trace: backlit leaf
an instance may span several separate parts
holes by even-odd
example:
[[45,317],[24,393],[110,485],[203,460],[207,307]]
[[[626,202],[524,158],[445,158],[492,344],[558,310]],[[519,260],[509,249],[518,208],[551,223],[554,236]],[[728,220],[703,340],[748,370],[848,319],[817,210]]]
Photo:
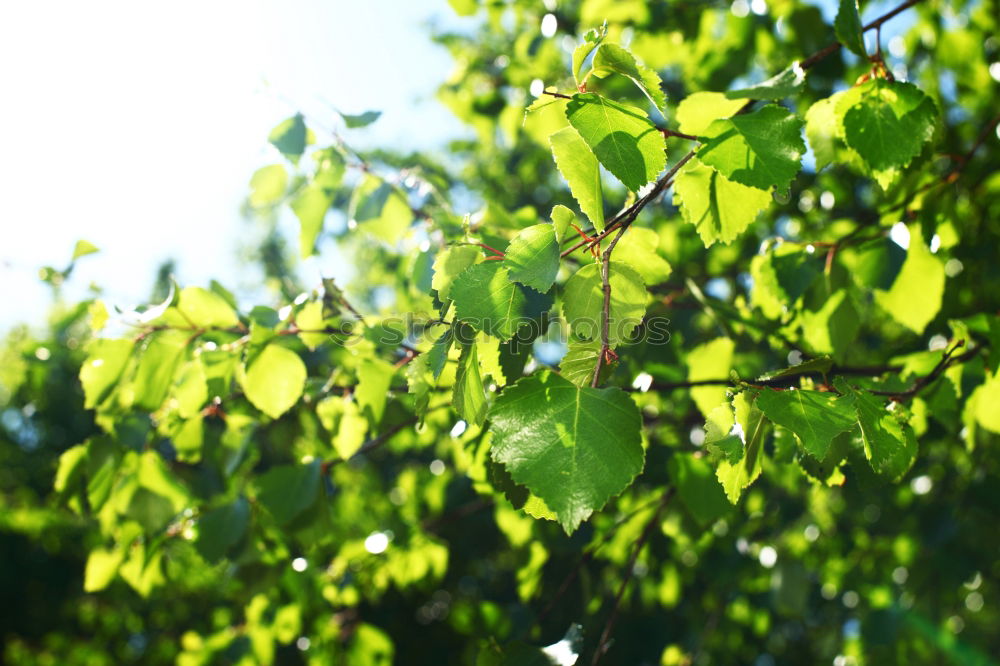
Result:
[[252,360],[246,368],[243,386],[247,399],[256,407],[272,418],[278,418],[292,407],[298,400],[302,394],[307,373],[306,366],[295,352],[275,344],[269,344]]
[[603,166],[631,190],[636,191],[648,182],[653,181],[664,168],[666,159],[664,137],[643,112],[633,107],[628,107],[593,93],[582,93],[573,96],[567,105],[566,114],[570,122]]
[[546,372],[521,380],[503,391],[490,411],[491,428],[493,435],[491,457],[505,466],[515,482],[526,487],[557,514],[559,522],[567,533],[572,533],[580,523],[628,486],[643,467],[644,455],[640,439],[640,417],[638,409],[626,393],[614,388],[600,389],[580,388],[556,374]]
[[598,160],[576,130],[571,127],[566,127],[551,135],[549,139],[556,165],[568,185],[573,196],[579,205],[582,213],[587,216],[598,231],[604,230],[603,193]]
[[694,158],[676,175],[674,189],[674,203],[679,206],[685,221],[695,226],[704,244],[707,248],[716,242],[730,243],[746,230],[764,208],[770,205],[772,197],[769,191],[746,186],[733,181]]
[[704,163],[716,169],[725,177],[737,183],[765,190],[773,186],[783,189],[787,187],[798,172],[805,146],[801,136],[802,122],[787,110],[777,105],[766,105],[751,113],[740,115],[727,119],[713,121],[704,131],[703,145],[697,151],[698,158]]

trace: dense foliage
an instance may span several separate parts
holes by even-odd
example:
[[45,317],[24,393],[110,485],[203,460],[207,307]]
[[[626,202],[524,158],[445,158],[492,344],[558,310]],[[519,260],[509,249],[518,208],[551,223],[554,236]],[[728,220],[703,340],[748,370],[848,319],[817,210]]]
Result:
[[[99,299],[58,306],[47,332],[10,332],[0,361],[0,519],[3,658],[10,663],[549,664],[989,663],[999,652],[1000,457],[1000,175],[996,173],[999,4],[994,0],[865,5],[841,0],[831,26],[816,7],[794,0],[719,3],[451,1],[457,13],[478,17],[471,32],[438,34],[457,64],[438,96],[474,133],[450,144],[447,159],[351,148],[350,130],[377,121],[377,112],[337,120],[292,117],[270,132],[277,160],[253,174],[246,206],[249,223],[266,230],[257,254],[274,300],[248,307],[221,284],[182,287],[163,279],[157,304],[124,313]],[[321,265],[350,263],[353,279],[302,285],[294,264],[315,253]],[[290,214],[298,221],[298,239],[284,239],[277,221]],[[57,288],[73,267],[42,274]],[[81,243],[73,261],[96,249]]]

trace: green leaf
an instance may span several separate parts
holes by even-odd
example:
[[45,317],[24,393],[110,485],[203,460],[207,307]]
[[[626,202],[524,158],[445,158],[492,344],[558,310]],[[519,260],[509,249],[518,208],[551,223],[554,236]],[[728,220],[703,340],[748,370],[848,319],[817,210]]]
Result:
[[135,405],[149,411],[156,411],[162,405],[173,382],[173,378],[177,367],[184,355],[191,336],[190,332],[177,330],[165,330],[153,335],[140,357],[133,383],[135,388]]
[[835,386],[839,392],[852,402],[862,437],[866,457],[875,471],[893,481],[898,480],[909,470],[915,459],[917,451],[916,439],[912,429],[909,425],[900,422],[892,413],[887,410],[885,400],[851,386],[841,377],[835,380]]
[[272,467],[254,482],[257,489],[257,501],[267,509],[279,524],[286,524],[311,505],[316,499],[319,488],[321,466],[319,459],[303,465],[284,465]]
[[793,62],[789,67],[776,75],[762,82],[746,88],[729,91],[725,94],[728,99],[778,100],[793,96],[799,93],[804,87],[806,72],[797,62]]
[[938,313],[941,307],[944,291],[946,274],[942,262],[930,252],[923,240],[920,224],[915,224],[909,229],[910,237],[907,256],[898,275],[888,291],[875,290],[875,301],[897,321],[911,329],[914,333],[921,334]]
[[730,99],[724,93],[712,92],[697,92],[690,95],[680,102],[675,115],[679,125],[679,130],[684,133],[698,136],[703,135],[707,128],[714,120],[729,118],[737,112],[747,103],[743,100]]
[[449,0],[449,4],[456,13],[460,16],[470,16],[475,14],[478,9],[478,0]]
[[549,308],[541,295],[511,281],[509,273],[500,261],[486,261],[467,268],[453,283],[450,295],[456,305],[456,318],[475,329],[504,340],[510,339],[521,325],[527,323]]
[[305,364],[295,352],[275,344],[269,344],[248,364],[242,384],[247,399],[256,407],[272,418],[277,419],[294,405],[302,395],[307,374]]
[[580,73],[586,59],[601,43],[606,36],[607,28],[606,23],[598,29],[592,29],[585,33],[583,42],[575,47],[572,58],[572,70],[575,81],[578,87],[582,84]]
[[503,367],[500,348],[503,343],[496,339],[485,334],[478,334],[475,342],[479,362],[480,374],[482,378],[490,377],[496,386],[505,386],[507,382]]
[[806,114],[805,132],[810,146],[813,151],[817,171],[834,162],[837,156],[838,130],[839,122],[836,110],[836,96],[822,99],[812,104]]
[[515,510],[519,510],[524,507],[530,495],[529,491],[522,486],[516,485],[504,466],[496,462],[490,458],[486,460],[487,478],[495,490],[502,493],[511,504]]
[[705,131],[702,145],[697,152],[698,158],[704,163],[715,168],[724,176],[740,184],[765,190],[773,186],[783,189],[787,187],[798,172],[805,146],[801,136],[802,122],[794,115],[782,107],[773,104],[764,106],[754,112],[712,122]]
[[178,374],[178,378],[173,391],[173,404],[181,418],[189,419],[197,416],[209,398],[206,371],[201,356],[197,356],[182,367]]
[[[745,391],[734,398],[735,423],[740,425],[740,435],[743,445],[743,455],[738,461],[724,460],[720,461],[716,470],[716,476],[722,486],[729,501],[734,505],[738,502],[743,490],[759,477],[762,469],[763,449],[763,441],[768,422],[764,414],[751,400]],[[706,438],[706,445],[711,442]]]
[[372,419],[372,423],[377,425],[381,420],[384,413],[388,392],[396,369],[390,362],[380,359],[372,358],[363,360],[358,370],[358,382],[355,392],[357,403],[361,411]]
[[653,70],[638,63],[633,54],[618,44],[610,43],[603,43],[598,47],[594,56],[592,74],[599,77],[614,73],[622,75],[630,79],[659,111],[666,107],[666,98],[661,86],[662,82],[658,74]]
[[82,443],[68,449],[60,455],[59,462],[53,485],[55,492],[61,493],[76,485],[83,474],[86,466],[88,447]]
[[292,199],[290,205],[292,210],[300,222],[300,230],[299,241],[301,258],[306,258],[315,253],[316,240],[322,230],[325,217],[332,204],[332,198],[325,188],[316,183],[310,183],[301,189]]
[[[594,263],[585,265],[566,281],[562,296],[563,314],[575,338],[582,340],[601,340],[604,296],[600,265]],[[614,347],[628,340],[633,331],[641,322],[645,314],[648,297],[642,277],[633,268],[613,260],[609,266],[609,283],[611,287],[611,298],[609,312],[609,343]]]
[[487,409],[486,394],[480,371],[476,344],[463,344],[459,361],[453,392],[453,407],[460,417],[472,425],[481,426],[485,419]]
[[439,379],[447,361],[449,352],[455,337],[454,327],[449,327],[434,343],[431,348],[426,353],[428,361],[428,368],[435,380]]
[[195,543],[195,547],[206,560],[212,563],[219,561],[231,547],[243,537],[249,524],[250,512],[249,504],[245,498],[239,497],[233,502],[207,512],[198,521],[198,537]]
[[772,201],[770,191],[745,186],[728,179],[713,169],[706,166],[696,159],[692,159],[676,176],[674,187],[674,203],[679,206],[685,221],[695,226],[705,246],[709,247],[717,241],[728,244],[739,236]]
[[346,126],[351,129],[365,127],[373,123],[382,115],[381,111],[370,110],[359,114],[347,114],[339,112],[344,121]]
[[433,275],[431,283],[433,289],[437,291],[439,300],[445,303],[450,297],[450,289],[456,278],[465,270],[482,259],[482,253],[477,247],[470,245],[455,245],[447,247],[436,255],[433,265]]
[[333,441],[334,448],[341,459],[348,460],[360,450],[365,440],[365,436],[368,431],[368,421],[362,413],[357,402],[346,397],[340,399],[341,413],[336,432]]
[[174,512],[178,513],[187,506],[190,498],[186,489],[169,470],[163,458],[154,451],[146,451],[140,455],[137,478],[140,485],[160,495],[169,501]]
[[525,285],[543,293],[548,291],[555,281],[559,268],[560,250],[553,225],[544,223],[528,227],[520,231],[512,240],[506,250],[503,264],[509,270],[510,279]]
[[348,212],[349,223],[357,225],[361,229],[390,244],[396,244],[413,221],[413,212],[404,196],[397,188],[375,176],[368,175],[353,191]]
[[71,260],[74,262],[81,257],[96,253],[100,251],[98,247],[92,243],[86,240],[78,240],[75,245]]
[[798,436],[805,450],[817,460],[823,460],[826,456],[833,438],[854,426],[856,419],[851,402],[833,393],[808,390],[780,390],[762,389],[757,395],[756,404],[770,420],[789,429]]
[[876,171],[904,167],[922,151],[924,145],[933,137],[937,115],[936,107],[933,101],[917,87],[909,83],[873,79],[845,92],[837,103],[837,113],[841,116],[845,143],[858,154],[871,169]]
[[326,324],[323,312],[323,301],[316,300],[308,302],[295,314],[295,324],[300,329],[298,336],[310,350],[314,350],[331,339],[331,334],[324,332]]
[[[560,365],[560,373],[562,377],[581,387],[587,387],[591,385],[595,369],[602,345],[599,338],[591,341],[577,342],[571,341],[568,345],[568,350],[561,360]],[[603,363],[598,383],[602,383],[613,372],[616,362]]]
[[120,546],[113,549],[97,548],[91,550],[86,563],[84,578],[84,591],[89,593],[102,590],[108,586],[117,574],[126,553]]
[[698,524],[705,526],[711,524],[731,511],[731,507],[710,465],[702,458],[696,458],[689,454],[678,453],[670,457],[669,463],[670,475],[681,499],[688,511]]
[[259,208],[273,205],[279,202],[286,191],[288,180],[288,175],[284,165],[275,164],[263,167],[255,171],[250,180],[250,187],[249,202],[252,207]]
[[573,127],[565,127],[549,137],[554,159],[558,169],[568,184],[572,195],[579,205],[582,213],[587,216],[597,231],[604,230],[603,193],[598,160],[578,132]]
[[835,35],[842,45],[857,55],[867,59],[867,52],[865,46],[858,2],[857,0],[840,0],[838,12],[834,24]]
[[87,347],[88,355],[80,368],[79,376],[84,391],[85,401],[84,406],[88,409],[95,409],[115,389],[135,346],[133,340],[123,339],[108,339],[96,338]]
[[594,511],[601,509],[611,497],[623,491],[642,470],[644,457],[640,434],[641,422],[639,411],[627,394],[616,388],[598,389],[580,388],[556,374],[545,372],[521,380],[503,391],[490,411],[491,429],[493,434],[491,457],[505,466],[515,482],[526,487],[556,513],[565,531],[570,534]]
[[[727,379],[731,370],[732,356],[735,345],[730,338],[718,338],[695,347],[687,354],[688,380],[692,382],[715,379]],[[727,385],[709,385],[692,387],[691,396],[701,412],[707,419],[718,406],[726,401]]]
[[666,148],[663,135],[649,120],[645,113],[637,109],[619,104],[594,93],[575,94],[567,104],[566,115],[570,122],[603,165],[631,191],[638,191],[642,186],[655,179],[665,166]]
[[176,307],[187,323],[197,328],[224,328],[237,327],[240,323],[239,318],[228,302],[218,294],[199,287],[186,287],[180,291],[178,303]]
[[862,322],[845,288],[833,293],[818,311],[801,311],[802,332],[803,338],[812,350],[817,353],[830,353],[841,360],[854,341]]
[[673,271],[670,264],[657,253],[660,238],[657,232],[651,229],[632,226],[621,238],[614,251],[615,259],[630,266],[641,276],[646,284],[653,285],[665,282]]
[[272,130],[268,138],[269,142],[277,148],[291,162],[296,163],[303,153],[307,142],[307,132],[303,115],[300,113],[283,121]]
[[777,284],[781,291],[785,296],[788,305],[794,304],[807,290],[815,279],[819,277],[821,258],[804,251],[792,244],[782,244],[775,248],[770,254],[771,263]]
[[127,509],[124,514],[125,516],[141,525],[147,534],[154,534],[162,530],[175,515],[170,502],[162,496],[145,488],[138,487],[132,495]]
[[552,209],[550,214],[557,243],[562,242],[565,234],[570,225],[575,221],[576,217],[572,210],[560,204],[556,204]]
[[979,425],[994,433],[1000,434],[1000,395],[1000,374],[995,373],[985,383],[975,390],[975,418]]

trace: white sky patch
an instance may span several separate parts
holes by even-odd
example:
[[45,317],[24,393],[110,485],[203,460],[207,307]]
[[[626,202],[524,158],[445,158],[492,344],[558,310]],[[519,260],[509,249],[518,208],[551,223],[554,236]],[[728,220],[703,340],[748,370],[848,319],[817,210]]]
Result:
[[366,550],[372,554],[380,554],[386,551],[389,544],[389,538],[385,532],[374,532],[365,539],[364,545]]
[[542,36],[546,38],[551,38],[557,32],[558,26],[557,18],[553,13],[548,13],[543,16],[540,27]]
[[766,568],[771,568],[776,564],[778,557],[777,551],[771,546],[763,546],[761,549],[758,557],[760,564]]
[[292,562],[292,568],[297,572],[304,572],[308,567],[308,562],[305,558],[297,557]]
[[539,97],[543,94],[544,90],[544,83],[541,79],[535,78],[530,84],[529,89],[529,93],[534,97]]
[[[106,0],[99,3],[0,2],[0,61],[17,64],[4,69],[0,124],[7,128],[0,169],[5,194],[0,209],[6,232],[0,252],[0,281],[25,304],[0,313],[0,329],[18,321],[41,322],[51,303],[49,288],[37,278],[39,266],[65,267],[76,241],[84,237],[102,251],[78,263],[63,293],[67,301],[85,297],[92,281],[105,289],[103,298],[117,306],[146,301],[160,261],[176,257],[178,282],[204,286],[213,277],[250,299],[258,299],[259,266],[240,260],[236,247],[248,228],[239,211],[254,169],[281,160],[266,138],[276,124],[300,110],[319,125],[333,124],[333,106],[350,113],[381,109],[384,115],[370,128],[352,131],[350,142],[357,147],[393,145],[403,149],[432,148],[462,133],[450,111],[427,92],[446,79],[454,64],[448,52],[429,40],[424,25],[432,16],[453,16],[447,6],[382,0],[352,3],[305,0],[291,9],[282,3],[180,0],[169,4]],[[378,39],[393,49],[371,49],[371,30],[343,30],[330,40],[331,31],[342,25],[378,26]],[[58,183],[59,205],[38,205],[52,199],[53,183]],[[353,66],[359,53],[365,53],[364,67]],[[400,67],[398,53],[406,53],[406,67]],[[289,215],[296,236],[298,223]]]
[[652,384],[653,378],[649,373],[644,372],[640,372],[635,378],[632,383],[632,387],[642,392],[648,391]]
[[467,423],[463,420],[459,420],[451,429],[450,434],[453,437],[459,437],[466,431],[467,427]]
[[909,230],[905,224],[901,222],[897,222],[892,227],[890,231],[890,239],[903,249],[908,249],[910,240],[910,234]]
[[542,648],[542,651],[551,659],[553,663],[559,666],[574,666],[578,659],[579,655],[574,652],[570,641],[563,639],[547,647]]
[[930,476],[924,475],[913,478],[910,484],[912,492],[918,495],[925,495],[931,491],[933,487],[933,482]]

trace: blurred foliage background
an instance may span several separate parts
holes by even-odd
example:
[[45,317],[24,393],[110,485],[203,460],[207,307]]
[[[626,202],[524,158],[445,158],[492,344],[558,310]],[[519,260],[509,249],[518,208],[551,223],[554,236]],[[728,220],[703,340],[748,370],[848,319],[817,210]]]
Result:
[[[532,646],[554,645],[581,625],[583,642],[568,641],[589,660],[623,579],[632,584],[619,609],[607,664],[991,664],[1000,652],[999,441],[966,406],[970,394],[997,370],[1000,210],[996,123],[1000,51],[996,0],[920,2],[885,27],[883,47],[890,70],[931,94],[942,113],[935,145],[886,192],[847,165],[805,170],[748,231],[732,244],[706,247],[665,195],[636,225],[653,230],[672,273],[656,286],[649,313],[670,317],[671,344],[630,347],[610,380],[627,387],[639,373],[649,373],[655,389],[638,395],[648,444],[645,470],[633,486],[568,538],[557,524],[525,515],[491,485],[485,431],[459,424],[436,393],[422,422],[395,363],[409,356],[367,334],[355,347],[302,341],[271,315],[287,304],[324,303],[323,326],[354,319],[296,273],[299,241],[279,224],[287,194],[354,163],[335,184],[318,242],[323,260],[353,265],[342,300],[404,337],[390,314],[408,312],[434,318],[430,284],[435,251],[468,211],[487,244],[546,216],[554,204],[576,205],[552,164],[545,114],[524,114],[542,84],[571,92],[570,53],[584,31],[601,24],[664,78],[668,126],[677,103],[695,91],[731,89],[768,76],[834,41],[830,9],[795,0],[712,2],[451,0],[456,13],[477,18],[474,31],[432,35],[454,56],[454,71],[436,94],[475,137],[453,140],[445,157],[350,149],[350,123],[313,146],[271,195],[259,181],[247,198],[247,259],[262,265],[270,306],[240,316],[251,335],[287,335],[307,369],[306,396],[278,419],[265,417],[241,395],[225,396],[225,419],[208,413],[192,450],[176,414],[142,406],[89,409],[78,377],[109,312],[101,301],[63,302],[58,290],[72,270],[47,272],[56,302],[47,327],[10,330],[0,352],[0,579],[2,659],[10,664],[295,663],[325,664],[546,663]],[[889,287],[907,253],[889,235],[900,214],[878,214],[896,206],[912,213],[906,220],[937,239],[948,273],[946,298],[924,336],[907,331],[860,297],[843,345],[822,350],[853,366],[894,366],[886,386],[898,390],[928,371],[928,350],[957,337],[993,346],[910,403],[919,440],[917,461],[898,485],[876,478],[856,449],[839,466],[842,483],[826,483],[835,472],[802,462],[788,433],[776,428],[766,441],[762,474],[735,507],[725,502],[708,464],[695,456],[687,468],[670,459],[699,450],[705,419],[688,388],[656,388],[687,381],[691,348],[720,336],[735,341],[731,367],[747,378],[790,363],[789,354],[819,349],[810,325],[781,311],[781,302],[815,314],[834,283]],[[843,249],[836,269],[790,300],[787,291],[755,295],[750,262],[774,245],[836,240],[860,227],[879,231],[868,243]],[[789,103],[799,114],[868,72],[868,64],[842,49],[812,68],[805,91]],[[151,499],[112,512],[98,511],[104,460],[135,467],[140,485],[176,502],[166,512]],[[365,234],[355,232],[367,193],[389,181],[402,213],[373,215]],[[89,469],[57,479],[61,456],[84,442]],[[359,412],[350,394],[372,382],[390,394]],[[312,488],[312,492],[259,506],[274,485]],[[641,105],[641,94],[626,82],[607,80],[606,93]],[[221,354],[244,335],[221,329],[203,336]],[[535,341],[534,365],[554,364],[552,342]],[[662,502],[663,490],[684,474],[689,494]],[[149,302],[172,298],[168,266]],[[146,530],[140,550],[120,548],[130,529]],[[633,566],[629,557],[648,524],[655,526]],[[872,1],[861,8],[872,19],[895,5]],[[334,120],[300,118],[311,131]]]

